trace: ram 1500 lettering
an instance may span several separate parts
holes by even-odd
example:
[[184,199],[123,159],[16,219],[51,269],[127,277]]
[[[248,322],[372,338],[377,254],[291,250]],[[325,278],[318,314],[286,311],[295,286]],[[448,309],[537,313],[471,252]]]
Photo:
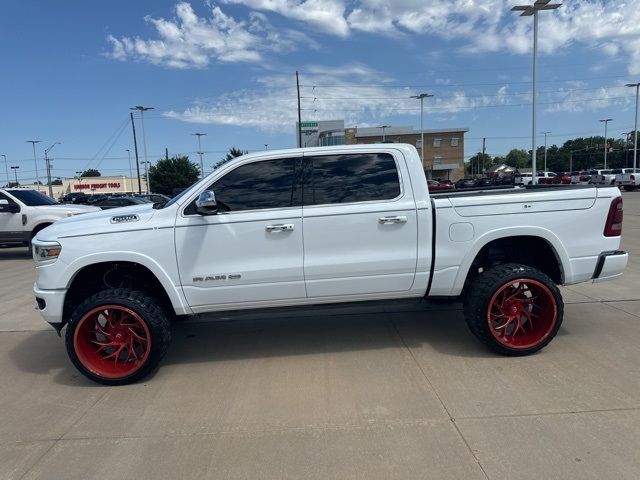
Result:
[[59,331],[66,325],[66,348],[73,363],[87,377],[106,384],[125,384],[146,376],[160,361],[168,347],[172,317],[215,311],[446,296],[463,298],[465,318],[473,334],[494,350],[505,355],[526,355],[540,350],[554,338],[562,322],[563,304],[558,285],[607,280],[621,276],[629,255],[619,250],[622,225],[622,199],[618,188],[596,188],[592,186],[536,186],[429,194],[421,159],[412,145],[376,144],[261,152],[233,159],[167,203],[113,210],[64,219],[39,232],[33,242],[37,276],[34,288],[37,305],[44,319]]

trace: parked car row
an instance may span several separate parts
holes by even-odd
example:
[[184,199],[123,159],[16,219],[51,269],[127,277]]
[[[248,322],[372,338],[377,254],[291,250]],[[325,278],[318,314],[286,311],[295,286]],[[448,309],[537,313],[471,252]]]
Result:
[[139,194],[129,195],[122,193],[108,194],[98,194],[88,195],[82,192],[74,192],[61,197],[61,203],[92,205],[98,206],[104,209],[121,207],[123,206],[136,205],[149,202],[154,203],[165,202],[171,199],[163,194]]

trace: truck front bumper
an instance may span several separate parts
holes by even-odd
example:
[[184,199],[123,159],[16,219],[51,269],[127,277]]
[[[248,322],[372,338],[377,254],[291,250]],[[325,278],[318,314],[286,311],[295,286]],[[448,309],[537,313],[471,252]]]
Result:
[[622,275],[628,261],[628,253],[623,251],[618,250],[616,251],[603,252],[599,256],[593,276],[593,282],[597,283],[614,279]]
[[49,323],[53,328],[60,332],[63,325],[63,314],[64,302],[66,294],[66,290],[47,290],[39,289],[35,283],[34,286],[34,292],[36,299],[36,308],[40,313],[45,321]]

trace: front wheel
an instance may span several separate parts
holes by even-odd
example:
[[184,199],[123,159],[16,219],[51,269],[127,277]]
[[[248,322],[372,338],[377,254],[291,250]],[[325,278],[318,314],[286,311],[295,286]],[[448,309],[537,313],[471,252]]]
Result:
[[550,343],[559,330],[563,316],[563,301],[559,290],[551,278],[537,269],[519,264],[506,264],[491,268],[481,273],[470,286],[464,299],[464,308],[465,320],[474,335],[493,350],[504,355],[519,356],[535,353]]
[[624,190],[630,192],[634,190],[635,188],[635,186],[629,185],[625,185],[624,188]]
[[68,355],[78,370],[93,381],[109,385],[119,385],[132,383],[143,378],[153,370],[164,356],[170,340],[170,323],[169,318],[156,299],[144,292],[127,289],[110,289],[94,294],[75,309],[67,326],[66,337],[66,344]]

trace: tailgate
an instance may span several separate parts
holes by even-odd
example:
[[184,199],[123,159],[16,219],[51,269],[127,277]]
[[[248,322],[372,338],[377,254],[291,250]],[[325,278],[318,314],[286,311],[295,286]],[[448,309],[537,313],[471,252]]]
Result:
[[485,191],[482,195],[457,198],[453,197],[449,199],[455,210],[460,216],[467,217],[493,215],[521,214],[560,211],[583,210],[591,208],[595,203],[597,195],[597,188],[589,188],[576,189],[572,188],[562,189],[554,189],[534,191],[526,191],[504,194],[489,194]]

